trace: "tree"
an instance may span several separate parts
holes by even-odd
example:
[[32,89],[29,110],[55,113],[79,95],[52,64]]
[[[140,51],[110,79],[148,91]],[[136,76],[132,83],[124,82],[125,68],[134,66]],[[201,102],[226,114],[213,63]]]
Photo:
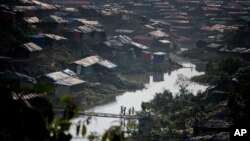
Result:
[[113,126],[109,128],[110,129],[106,131],[102,138],[102,141],[108,141],[106,140],[113,141],[123,141],[124,139],[124,133],[121,127],[122,126]]
[[250,100],[249,92],[250,90],[250,66],[247,67],[239,69],[235,75],[235,76],[237,79],[240,86],[239,90],[238,90],[234,93],[232,93],[229,97],[228,105],[229,109],[229,116],[234,124],[239,125],[244,125],[249,128],[250,124],[249,120],[250,114],[249,116],[250,110],[249,112]]
[[211,60],[209,60],[205,67],[205,73],[206,75],[210,75],[214,73],[214,68],[213,64]]
[[186,95],[190,93],[187,89],[188,85],[189,87],[189,82],[188,78],[181,74],[178,74],[177,77],[175,84],[176,85],[180,88],[179,90],[179,94],[182,95]]
[[227,56],[222,59],[221,60],[219,63],[218,67],[218,71],[223,72],[225,72],[229,74],[230,75],[234,74],[239,68],[243,66],[243,61],[242,61],[238,58],[233,57],[229,56]]

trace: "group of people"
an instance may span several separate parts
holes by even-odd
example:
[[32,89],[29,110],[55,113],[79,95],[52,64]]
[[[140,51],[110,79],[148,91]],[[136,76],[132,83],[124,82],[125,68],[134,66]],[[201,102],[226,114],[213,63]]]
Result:
[[[133,106],[132,108],[129,108],[128,111],[128,115],[134,115],[135,114],[135,110]],[[126,107],[125,106],[121,106],[121,113],[120,114],[122,115],[126,115]]]

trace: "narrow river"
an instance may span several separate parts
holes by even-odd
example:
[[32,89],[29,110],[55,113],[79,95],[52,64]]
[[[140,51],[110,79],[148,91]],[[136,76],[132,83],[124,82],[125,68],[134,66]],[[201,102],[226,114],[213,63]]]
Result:
[[[175,84],[178,74],[181,74],[189,78],[193,76],[203,74],[203,72],[197,72],[195,69],[195,65],[190,63],[185,59],[178,57],[174,55],[171,55],[171,59],[178,63],[183,65],[184,67],[177,70],[172,71],[168,73],[160,74],[155,74],[148,77],[149,82],[145,84],[145,88],[141,90],[133,91],[128,91],[119,96],[116,97],[116,101],[106,104],[99,106],[94,107],[88,111],[107,113],[111,113],[118,114],[120,113],[120,106],[124,106],[128,108],[134,107],[135,111],[141,110],[141,102],[147,102],[153,99],[156,93],[160,93],[166,90],[170,90],[174,94],[178,93],[179,88]],[[109,118],[97,117],[93,117],[90,124],[87,127],[87,135],[91,132],[95,132],[99,135],[102,135],[105,131],[107,129],[112,125],[119,125],[119,119]],[[76,124],[84,120],[84,117],[79,117],[72,120],[73,124],[71,127],[70,132],[74,137],[71,141],[82,141],[87,140],[75,135],[76,128]],[[203,91],[208,87],[206,86],[191,82],[187,88],[195,94],[199,91]]]

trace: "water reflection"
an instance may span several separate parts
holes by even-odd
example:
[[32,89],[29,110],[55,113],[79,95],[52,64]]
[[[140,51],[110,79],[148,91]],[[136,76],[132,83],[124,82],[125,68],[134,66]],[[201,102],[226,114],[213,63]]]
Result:
[[159,82],[164,81],[164,73],[153,73],[153,82]]
[[[199,72],[195,70],[195,65],[190,63],[185,59],[177,56],[173,54],[170,54],[170,58],[175,62],[180,64],[184,67],[174,71],[163,73],[155,73],[149,77],[145,75],[145,80],[147,80],[145,84],[145,88],[141,90],[134,91],[132,92],[128,91],[121,95],[116,97],[116,101],[110,103],[95,107],[89,110],[90,111],[108,113],[120,114],[120,107],[123,106],[130,107],[134,107],[136,112],[137,111],[141,110],[141,102],[148,102],[153,99],[156,93],[161,93],[165,90],[170,90],[174,94],[178,93],[179,89],[175,84],[178,74],[182,74],[188,78],[190,78],[194,76],[203,74],[203,72]],[[119,125],[119,119],[110,118],[94,117],[90,125],[87,126],[88,131],[87,134],[90,134],[90,132],[96,132],[101,135],[112,125]],[[208,87],[206,86],[195,83],[190,83],[187,89],[195,94],[199,91],[203,91]],[[80,120],[84,120],[83,116],[72,120],[73,123],[77,123]],[[74,124],[71,128],[70,133],[75,136],[75,130],[76,126]],[[87,139],[77,137],[71,140],[73,141],[83,141]]]
[[[170,72],[162,74],[160,73],[156,73],[150,76],[150,82],[146,84],[144,89],[131,92],[128,91],[121,95],[116,97],[116,101],[111,103],[106,104],[92,108],[90,111],[108,113],[120,114],[120,107],[123,106],[130,107],[134,107],[136,111],[142,110],[141,109],[141,103],[143,102],[147,102],[153,99],[156,93],[160,93],[164,91],[165,90],[170,90],[173,94],[178,93],[179,88],[175,84],[176,79],[178,74],[182,74],[187,77],[189,78],[193,76],[202,74],[204,73],[198,72],[194,69],[187,67],[188,68],[183,68]],[[98,117],[97,119],[95,116],[88,127],[88,134],[95,131],[96,132],[101,135],[107,129],[112,125],[119,125],[119,119],[107,118],[102,118]],[[190,83],[188,89],[194,93],[198,92],[199,90],[204,91],[206,88],[206,86],[195,83]],[[71,141],[82,141],[85,139],[80,138],[76,138]],[[85,118],[77,118],[72,121],[75,122],[79,122],[77,121],[82,120]],[[72,126],[71,129],[71,133],[74,134],[74,126]]]

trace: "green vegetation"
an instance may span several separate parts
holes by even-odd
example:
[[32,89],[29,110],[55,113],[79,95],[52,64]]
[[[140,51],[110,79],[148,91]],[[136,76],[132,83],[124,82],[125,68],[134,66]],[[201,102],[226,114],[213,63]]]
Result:
[[211,60],[206,64],[205,74],[200,76],[196,76],[192,78],[192,80],[198,82],[205,83],[209,84],[222,86],[229,82],[232,78],[234,73],[240,68],[247,65],[246,62],[242,61],[241,59],[230,56],[226,56],[220,60],[217,66],[214,66]]
[[[192,136],[192,126],[198,121],[212,118],[223,112],[227,104],[229,112],[227,117],[231,124],[244,124],[249,125],[248,117],[249,115],[249,94],[248,96],[250,77],[250,67],[245,67],[246,63],[234,58],[226,58],[220,61],[220,66],[214,66],[210,61],[206,66],[206,72],[203,76],[213,78],[214,74],[218,76],[223,73],[226,75],[226,83],[222,84],[222,80],[213,82],[216,83],[222,88],[226,88],[225,84],[230,84],[230,78],[236,78],[237,82],[240,86],[232,91],[225,100],[220,103],[213,103],[206,98],[206,93],[199,93],[195,95],[188,91],[189,81],[185,76],[179,75],[175,84],[179,86],[179,92],[175,96],[169,91],[165,91],[162,93],[156,94],[154,99],[151,101],[146,103],[142,103],[142,110],[139,114],[141,119],[138,125],[138,132],[142,131],[142,136],[138,136],[135,133],[136,123],[134,120],[128,121],[126,126],[122,125],[118,126],[110,127],[101,138],[102,141],[122,141],[125,139],[124,134],[125,128],[130,140],[141,138],[140,139],[146,138],[150,140],[158,139],[173,138],[181,139]],[[21,104],[23,109],[19,111],[15,111],[6,117],[12,116],[15,114],[33,117],[34,112],[28,114],[21,111],[32,106],[41,107],[41,105],[48,105],[43,107],[47,107],[46,112],[43,111],[42,117],[38,116],[35,121],[41,124],[37,130],[42,130],[40,137],[38,138],[39,135],[32,135],[28,132],[20,134],[19,136],[23,136],[27,140],[31,140],[35,137],[38,141],[39,138],[54,141],[68,141],[72,138],[68,131],[71,124],[70,119],[77,115],[79,109],[72,97],[68,96],[61,96],[60,103],[64,108],[63,113],[59,116],[53,117],[52,107],[50,100],[46,99],[33,101],[29,101],[30,104]],[[122,83],[130,80],[120,74],[111,83],[103,83],[103,85],[95,86],[96,91],[90,87],[86,90],[90,95],[96,95],[102,99],[104,94],[108,94],[118,90],[116,83],[120,79]],[[86,126],[90,121],[90,117],[83,122],[85,123],[77,125],[76,132],[79,135],[86,136],[87,129]],[[40,92],[45,91],[50,91],[50,86],[40,81],[33,89]],[[100,137],[93,133],[86,137],[91,141],[100,140]],[[12,105],[13,100],[6,101],[4,97],[2,103],[6,108],[6,105]],[[90,101],[96,100],[95,97],[89,97],[86,94],[86,98]],[[8,126],[7,125],[2,127],[1,131],[6,130]],[[29,121],[28,120],[27,127],[33,130],[31,125],[28,126]],[[12,136],[13,132],[6,131]],[[14,126],[16,127],[22,126],[18,124]],[[103,79],[102,81],[107,82],[107,80]],[[8,122],[7,118],[4,119]]]
[[[196,118],[201,115],[201,111],[202,111],[201,107],[203,106],[203,101],[187,91],[179,91],[182,93],[176,94],[178,95],[174,97],[172,93],[169,91],[165,91],[161,94],[156,94],[155,98],[150,102],[148,103],[143,103],[142,105],[142,109],[143,109],[151,114],[150,118],[150,130],[148,135],[151,136],[159,138],[166,137],[170,137],[174,136],[177,138],[181,138],[183,134],[179,131],[184,132],[181,130],[187,129],[191,127],[190,123],[195,121]],[[189,122],[189,126],[187,122],[187,120]]]
[[[248,93],[250,89],[250,68],[247,63],[237,58],[229,57],[224,57],[218,64],[218,66],[213,65],[213,61],[209,61],[206,66],[206,70],[204,75],[192,78],[195,81],[212,84],[218,86],[212,90],[208,90],[207,92],[199,93],[195,96],[186,89],[189,84],[186,78],[181,75],[178,76],[176,83],[179,87],[179,92],[175,96],[169,91],[165,91],[162,93],[156,94],[153,100],[147,103],[142,103],[142,114],[151,115],[147,117],[146,122],[141,121],[139,126],[143,132],[145,137],[149,136],[151,141],[155,138],[160,139],[166,137],[173,137],[178,139],[182,139],[193,136],[193,126],[199,122],[208,120],[219,119],[227,122],[231,125],[239,125],[247,127],[249,126],[249,108],[249,95]],[[219,99],[219,95],[212,94],[214,90],[225,92],[227,95],[218,102],[211,100],[211,96],[214,100]]]
[[[148,122],[151,123],[149,129],[148,136],[156,137],[158,138],[171,137],[175,136],[177,138],[181,138],[183,134],[179,132],[183,130],[191,127],[191,125],[187,125],[186,121],[192,122],[197,118],[200,113],[201,115],[201,107],[203,107],[205,103],[205,101],[200,99],[196,96],[195,96],[187,90],[188,84],[189,86],[189,81],[183,75],[179,75],[176,81],[176,85],[178,85],[180,89],[178,94],[177,92],[176,96],[175,96],[169,91],[165,91],[161,93],[156,94],[153,100],[147,103],[142,103],[142,108],[144,112],[147,112],[151,114],[150,118]],[[203,94],[198,94],[199,96]]]
[[219,62],[218,66],[213,66],[210,60],[206,66],[206,71],[204,75],[198,76],[193,78],[192,80],[200,82],[203,82],[218,86],[219,89],[229,92],[228,101],[229,114],[228,117],[230,120],[231,124],[249,125],[249,121],[247,120],[249,116],[249,109],[246,107],[249,106],[249,95],[248,93],[250,89],[250,77],[249,79],[250,72],[249,65],[248,63],[243,61],[238,58],[230,57],[232,56],[228,56],[224,58]]
[[238,70],[234,76],[236,77],[240,85],[235,91],[230,94],[229,99],[228,106],[230,111],[229,112],[229,117],[231,122],[237,125],[242,125],[248,127],[250,126],[249,117],[250,117],[249,112],[250,114],[249,107],[249,103],[250,97],[249,99],[250,83],[250,66],[246,67],[245,67]]
[[[2,90],[2,97],[0,102],[0,106],[2,110],[5,114],[1,116],[0,140],[7,140],[32,141],[45,141],[43,140],[52,141],[70,141],[73,137],[68,133],[71,124],[70,120],[77,115],[79,108],[75,103],[76,103],[71,96],[65,95],[60,98],[60,103],[64,108],[61,114],[54,115],[52,107],[51,100],[45,97],[36,97],[28,100],[24,99],[19,99],[13,100],[11,93],[14,89],[10,89],[5,85],[0,85],[0,89]],[[124,137],[121,126],[115,126],[108,129],[102,138],[102,141],[120,141],[124,140]],[[78,123],[76,130],[77,135],[81,134],[82,136],[86,136],[87,130],[86,125],[90,123],[90,118],[87,118],[82,125]],[[51,91],[45,84],[40,84],[33,87],[38,91],[47,92],[43,90]],[[92,134],[87,137],[91,141],[98,140],[99,137],[94,134]],[[18,91],[22,92],[25,90],[20,90]],[[22,94],[23,93],[17,93]]]
[[111,127],[108,131],[106,131],[102,138],[102,141],[109,141],[107,140],[112,141],[122,141],[124,140],[124,136],[122,132],[122,130],[120,126],[113,126],[115,127]]

